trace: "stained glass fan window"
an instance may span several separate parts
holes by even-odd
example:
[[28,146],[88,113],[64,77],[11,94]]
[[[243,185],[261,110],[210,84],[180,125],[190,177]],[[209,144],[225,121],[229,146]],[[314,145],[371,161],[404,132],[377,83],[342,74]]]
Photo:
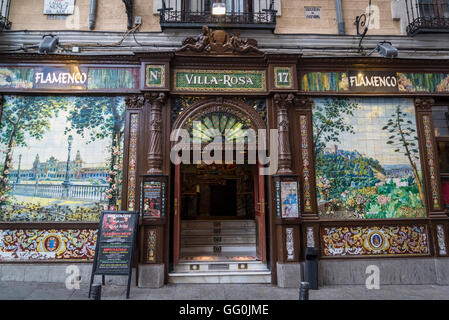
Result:
[[215,141],[221,136],[221,142],[225,143],[228,142],[244,142],[246,136],[248,142],[252,142],[252,136],[248,130],[251,129],[251,123],[249,119],[242,119],[233,114],[224,112],[213,112],[207,114],[200,118],[189,122],[189,131],[192,138],[197,141],[201,141],[201,143],[209,143]]

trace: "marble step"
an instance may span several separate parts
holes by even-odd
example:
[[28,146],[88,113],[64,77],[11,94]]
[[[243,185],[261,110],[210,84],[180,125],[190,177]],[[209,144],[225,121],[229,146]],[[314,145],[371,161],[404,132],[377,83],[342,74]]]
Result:
[[252,228],[243,228],[221,229],[209,229],[205,228],[197,229],[185,229],[181,230],[181,235],[186,236],[204,235],[205,236],[210,235],[208,236],[221,235],[227,235],[231,236],[248,235],[256,234],[256,228],[254,227]]
[[216,283],[267,283],[265,284],[271,283],[271,271],[246,271],[244,272],[240,271],[234,272],[236,271],[223,271],[219,272],[213,271],[209,271],[207,272],[199,272],[193,273],[189,272],[183,273],[168,273],[168,279],[169,283],[193,283],[197,284]]
[[182,262],[182,261],[175,265],[173,272],[176,273],[191,272],[189,273],[208,272],[217,272],[221,271],[236,272],[261,271],[269,271],[266,264],[260,261],[194,261]]
[[255,220],[183,220],[181,223],[181,229],[200,229],[204,228],[208,229],[213,228],[227,229],[238,228],[248,228],[255,227]]
[[252,244],[239,244],[237,245],[223,245],[219,246],[211,245],[186,245],[182,246],[180,251],[181,255],[192,255],[192,254],[197,256],[203,254],[225,253],[238,252],[243,252],[241,251],[253,253],[255,255],[256,250],[256,246]]
[[215,245],[238,244],[256,244],[256,234],[252,235],[241,236],[243,235],[235,236],[222,236],[224,235],[216,236],[197,236],[199,235],[191,236],[185,236],[181,237],[181,246],[186,245],[194,244]]

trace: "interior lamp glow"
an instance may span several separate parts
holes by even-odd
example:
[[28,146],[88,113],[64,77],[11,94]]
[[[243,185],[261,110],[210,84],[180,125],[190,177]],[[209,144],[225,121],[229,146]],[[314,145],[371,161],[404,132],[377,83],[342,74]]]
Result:
[[225,15],[226,13],[226,8],[225,3],[219,2],[214,2],[212,6],[212,15]]

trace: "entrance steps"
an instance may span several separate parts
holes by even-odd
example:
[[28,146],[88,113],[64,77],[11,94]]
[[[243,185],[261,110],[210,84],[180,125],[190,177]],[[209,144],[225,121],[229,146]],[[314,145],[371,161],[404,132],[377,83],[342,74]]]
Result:
[[266,264],[256,259],[256,226],[254,220],[190,220],[181,222],[181,248],[180,261],[169,274],[169,283],[271,283],[271,273]]
[[203,255],[237,253],[246,252],[245,256],[255,256],[256,252],[256,226],[254,220],[190,220],[181,222],[181,257],[186,256],[196,256]]
[[219,261],[191,261],[189,262],[181,262],[174,266],[174,271],[169,273],[169,282],[172,283],[271,283],[271,273],[266,264],[259,261],[233,261],[229,262]]

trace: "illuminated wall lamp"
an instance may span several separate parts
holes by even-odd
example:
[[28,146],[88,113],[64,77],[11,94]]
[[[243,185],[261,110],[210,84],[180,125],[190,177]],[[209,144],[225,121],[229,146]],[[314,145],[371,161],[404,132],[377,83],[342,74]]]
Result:
[[225,3],[221,2],[214,2],[212,5],[212,15],[225,15],[226,13],[226,8]]

